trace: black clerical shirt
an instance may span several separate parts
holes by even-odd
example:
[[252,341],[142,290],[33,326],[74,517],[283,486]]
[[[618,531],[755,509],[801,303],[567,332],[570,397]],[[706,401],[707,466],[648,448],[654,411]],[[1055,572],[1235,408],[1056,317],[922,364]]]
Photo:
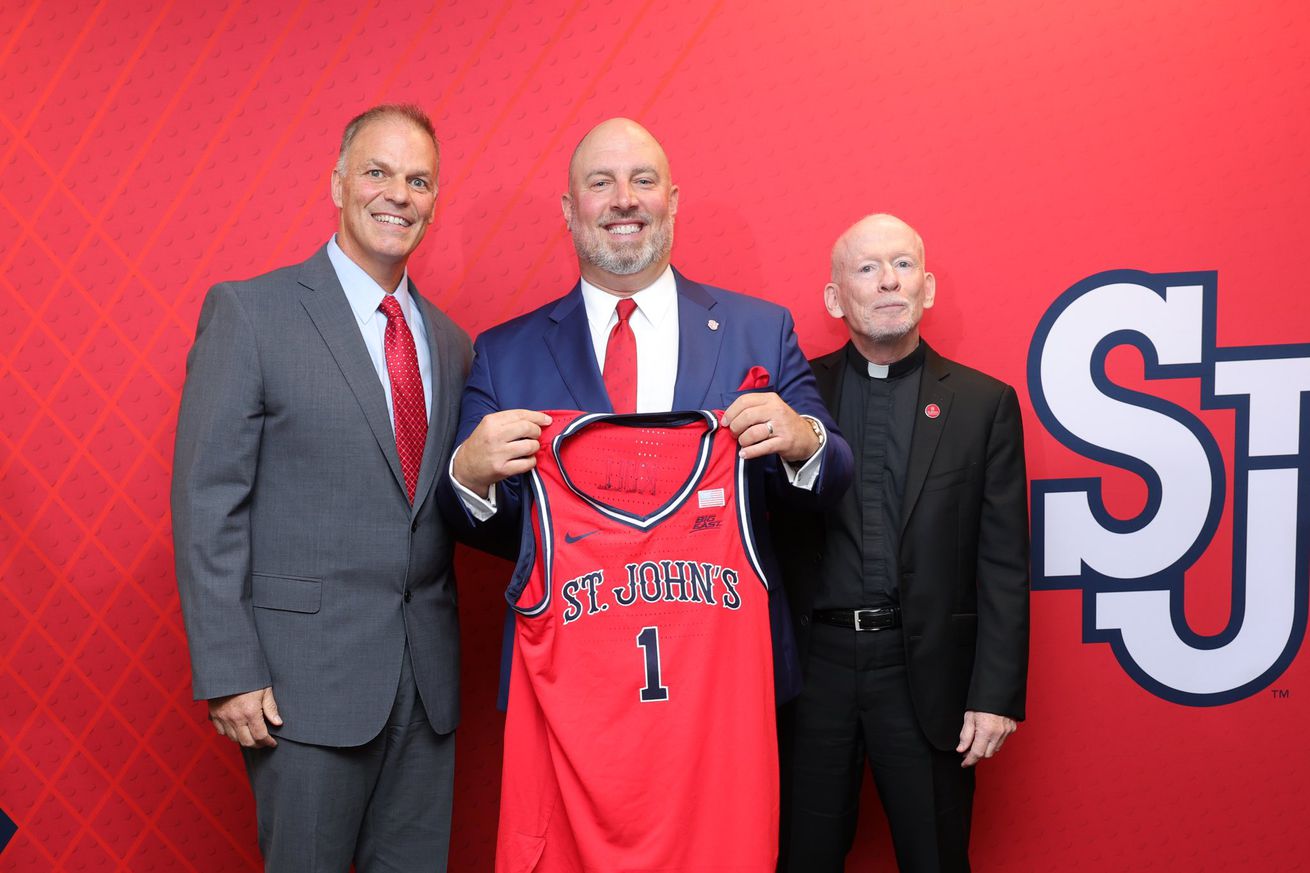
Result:
[[849,342],[839,388],[836,420],[854,452],[854,474],[852,484],[836,509],[827,514],[825,569],[815,602],[815,609],[875,608],[898,605],[898,553],[906,477],[925,347],[921,342],[909,356],[886,367],[869,363]]

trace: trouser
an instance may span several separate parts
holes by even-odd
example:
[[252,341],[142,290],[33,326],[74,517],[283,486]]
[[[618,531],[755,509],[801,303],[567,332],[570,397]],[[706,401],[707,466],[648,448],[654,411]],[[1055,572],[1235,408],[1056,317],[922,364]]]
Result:
[[447,866],[454,764],[454,733],[439,735],[432,730],[420,700],[406,650],[395,703],[381,734],[362,746],[342,748],[312,745],[279,738],[276,748],[243,750],[256,801],[259,839],[267,873],[346,873],[353,862],[358,873],[444,873]]
[[855,836],[861,780],[866,757],[888,819],[899,869],[904,872],[969,871],[968,847],[974,780],[974,770],[961,768],[962,755],[933,748],[920,729],[909,692],[902,629],[865,632],[814,623],[804,666],[804,687],[791,712],[791,745],[784,764],[790,768],[789,821],[786,826],[787,868],[795,873],[841,872]]

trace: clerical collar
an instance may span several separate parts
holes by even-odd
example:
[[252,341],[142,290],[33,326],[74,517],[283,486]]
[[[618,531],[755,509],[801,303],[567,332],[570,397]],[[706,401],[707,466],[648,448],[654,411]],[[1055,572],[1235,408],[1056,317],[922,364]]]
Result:
[[852,343],[847,345],[848,360],[852,368],[861,374],[873,379],[898,379],[915,372],[922,366],[925,356],[925,345],[921,340],[913,351],[905,357],[888,365],[873,363],[864,358]]

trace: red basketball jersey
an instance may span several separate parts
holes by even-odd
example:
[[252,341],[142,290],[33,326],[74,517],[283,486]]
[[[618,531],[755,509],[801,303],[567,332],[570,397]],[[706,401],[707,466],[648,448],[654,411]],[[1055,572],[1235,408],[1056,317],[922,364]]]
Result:
[[772,652],[766,585],[751,537],[743,466],[735,439],[712,412],[630,415],[552,412],[530,480],[524,551],[506,596],[517,613],[506,729],[497,858],[498,873],[577,871],[608,873],[623,871],[774,871],[777,849],[778,796]]

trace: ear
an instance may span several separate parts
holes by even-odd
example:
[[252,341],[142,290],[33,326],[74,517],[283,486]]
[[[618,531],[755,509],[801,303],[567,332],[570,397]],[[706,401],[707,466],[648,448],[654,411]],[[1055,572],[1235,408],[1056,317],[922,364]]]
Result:
[[575,216],[575,204],[570,194],[566,193],[561,196],[561,206],[566,227],[571,233],[573,221]]
[[830,316],[839,319],[843,318],[844,314],[838,297],[839,287],[837,284],[830,282],[824,286],[824,301],[825,307]]
[[343,186],[339,170],[334,168],[331,175],[331,193],[333,202],[338,209],[342,208],[343,203],[342,194],[342,188]]
[[925,272],[925,289],[923,301],[923,307],[925,310],[933,307],[935,300],[935,275],[930,272]]
[[677,215],[679,189],[677,185],[671,186],[669,197],[668,211],[670,215]]

